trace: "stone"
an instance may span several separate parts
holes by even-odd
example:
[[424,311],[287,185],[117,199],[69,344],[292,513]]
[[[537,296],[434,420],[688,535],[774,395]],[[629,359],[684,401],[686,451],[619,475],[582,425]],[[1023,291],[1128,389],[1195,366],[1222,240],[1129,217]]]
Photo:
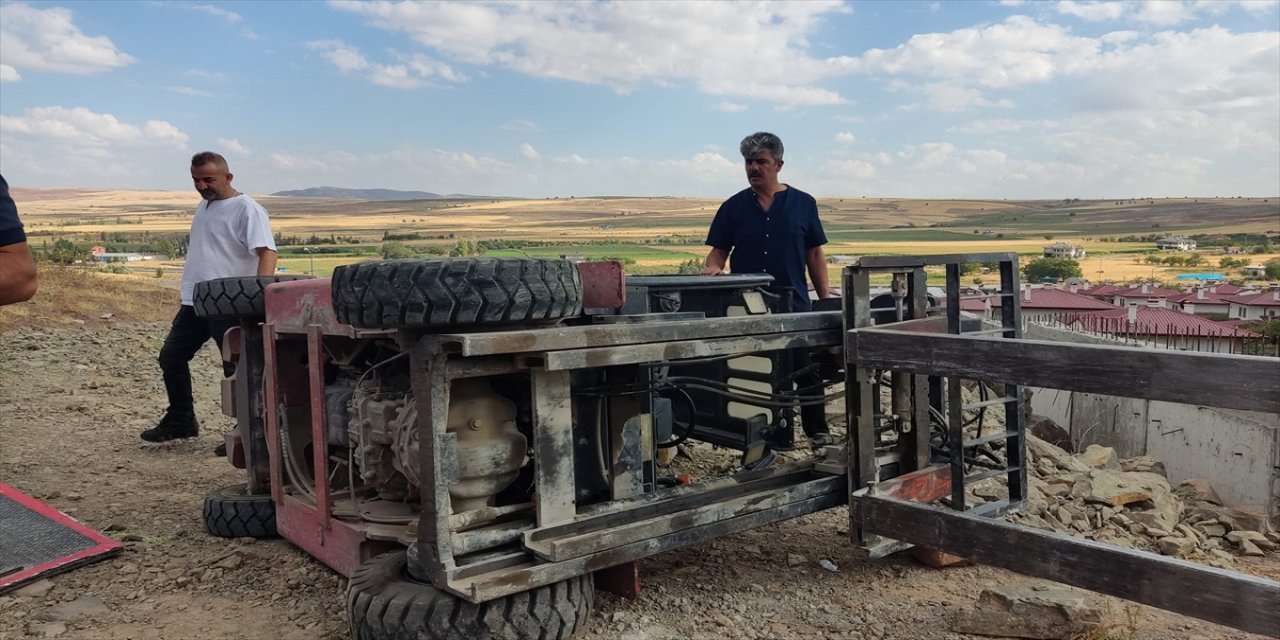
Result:
[[1273,530],[1265,513],[1255,510],[1237,507],[1230,510],[1229,515],[1234,524],[1233,528],[1260,532],[1264,534]]
[[923,564],[932,568],[938,569],[955,566],[967,566],[971,564],[968,559],[938,550],[924,547],[915,546],[911,548],[911,554],[915,559]]
[[1192,526],[1208,537],[1224,537],[1227,532],[1227,528],[1219,522],[1215,521],[1210,522],[1206,521],[1202,521]]
[[1114,449],[1095,444],[1091,444],[1086,448],[1084,452],[1078,455],[1077,459],[1088,466],[1095,469],[1103,469],[1120,470],[1120,466]]
[[1103,504],[1117,507],[1139,502],[1153,501],[1151,492],[1142,486],[1142,484],[1128,474],[1116,471],[1101,469],[1089,470],[1087,477],[1081,479],[1074,485],[1071,495],[1089,502]]
[[42,611],[39,615],[41,619],[52,621],[70,621],[84,617],[91,617],[108,612],[108,608],[101,599],[91,596],[82,596],[71,601],[60,604]]
[[1193,502],[1206,502],[1216,505],[1221,505],[1222,501],[1208,480],[1198,478],[1186,479],[1175,488],[1175,493],[1180,497],[1185,500]]
[[1072,485],[1065,483],[1049,483],[1042,491],[1043,494],[1048,497],[1061,497],[1069,495],[1072,489]]
[[213,565],[214,567],[231,570],[239,568],[243,563],[243,558],[237,554],[232,554],[222,559]]
[[958,611],[952,620],[951,630],[955,632],[992,636],[1023,638],[1035,640],[1067,640],[1101,624],[1102,613],[1084,594],[1066,587],[1056,586],[1018,584],[984,590],[974,605]]
[[1029,438],[1034,437],[1046,444],[1057,448],[1065,454],[1069,454],[1071,449],[1071,442],[1070,433],[1051,419],[1037,414],[1033,414],[1027,418],[1026,429]]
[[14,595],[24,597],[43,598],[54,588],[54,583],[47,579],[42,579],[20,588],[14,592]]
[[788,554],[787,561],[788,566],[795,567],[804,565],[808,563],[808,562],[804,555],[794,554]]
[[1274,550],[1277,545],[1269,540],[1265,535],[1256,531],[1238,530],[1227,533],[1225,537],[1230,542],[1240,545],[1244,542],[1249,542],[1257,547],[1268,550]]
[[42,623],[34,621],[28,624],[27,635],[38,638],[51,638],[58,637],[66,633],[67,629],[66,624],[62,622],[46,622]]
[[1158,474],[1167,477],[1167,472],[1163,462],[1155,458],[1148,456],[1141,456],[1120,461],[1120,467],[1122,471],[1129,472],[1149,472]]
[[1263,556],[1264,553],[1253,541],[1247,540],[1241,540],[1239,544],[1243,555],[1248,556]]
[[1186,556],[1193,552],[1196,548],[1196,542],[1188,538],[1176,536],[1163,537],[1157,541],[1157,547],[1162,554],[1181,558]]

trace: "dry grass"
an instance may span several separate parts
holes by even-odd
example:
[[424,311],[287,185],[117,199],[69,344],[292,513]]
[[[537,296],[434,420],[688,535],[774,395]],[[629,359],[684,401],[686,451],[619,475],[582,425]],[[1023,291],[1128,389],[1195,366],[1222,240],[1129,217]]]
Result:
[[99,326],[111,322],[156,322],[170,319],[177,310],[179,295],[175,289],[155,279],[129,275],[106,274],[83,269],[42,264],[39,268],[39,290],[31,301],[0,307],[0,331],[20,327]]

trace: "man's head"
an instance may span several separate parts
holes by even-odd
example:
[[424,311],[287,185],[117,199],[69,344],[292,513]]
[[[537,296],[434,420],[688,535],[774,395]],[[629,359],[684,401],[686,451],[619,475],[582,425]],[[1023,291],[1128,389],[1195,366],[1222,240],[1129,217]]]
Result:
[[778,136],[767,132],[758,132],[745,137],[740,144],[740,150],[744,159],[748,180],[753,189],[768,189],[772,191],[778,184],[778,173],[783,165],[783,144]]
[[230,172],[225,158],[219,154],[209,151],[205,151],[193,155],[191,162],[191,173],[195,189],[199,192],[204,199],[210,201],[224,199],[233,196],[236,192],[231,183],[233,176]]

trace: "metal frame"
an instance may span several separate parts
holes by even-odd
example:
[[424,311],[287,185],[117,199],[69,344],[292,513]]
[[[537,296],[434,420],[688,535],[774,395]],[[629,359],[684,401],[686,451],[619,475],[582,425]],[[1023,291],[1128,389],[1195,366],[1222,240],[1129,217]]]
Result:
[[[1280,413],[1280,362],[1264,357],[1187,353],[1114,346],[1074,345],[1020,339],[1016,256],[1009,253],[906,258],[876,257],[846,269],[846,355],[850,380],[859,387],[858,404],[849,403],[850,422],[860,430],[850,439],[862,444],[875,434],[866,406],[874,384],[870,372],[886,370],[939,379],[946,383],[946,413],[951,445],[948,464],[922,468],[883,482],[866,454],[849,457],[852,533],[875,554],[919,544],[1028,575],[1046,578],[1248,631],[1280,637],[1280,583],[1153,554],[1037,530],[991,519],[992,515],[1017,507],[1027,491],[1020,385]],[[918,269],[944,265],[947,273],[947,319],[931,318],[878,328],[867,321],[868,273],[872,270]],[[1005,441],[1006,467],[969,476],[963,468],[964,450],[976,441],[961,441],[964,409],[1004,403],[1008,426],[1005,432],[978,438],[977,442]],[[959,265],[968,262],[1000,262],[1002,305],[1001,327],[986,330],[960,313]],[[963,483],[1000,474],[1008,476],[1009,499],[966,510]],[[1003,398],[966,407],[960,403],[959,379],[992,381],[1006,384]],[[949,496],[950,510],[926,504]],[[936,409],[940,399],[936,385],[931,400]]]

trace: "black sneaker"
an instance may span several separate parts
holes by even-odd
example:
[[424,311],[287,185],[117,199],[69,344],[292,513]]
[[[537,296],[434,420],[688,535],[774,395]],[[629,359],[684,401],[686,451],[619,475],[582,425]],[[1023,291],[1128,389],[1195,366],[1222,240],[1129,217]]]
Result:
[[157,426],[142,432],[139,437],[146,442],[164,442],[176,439],[191,438],[198,436],[198,422],[194,415],[175,415],[167,413]]

